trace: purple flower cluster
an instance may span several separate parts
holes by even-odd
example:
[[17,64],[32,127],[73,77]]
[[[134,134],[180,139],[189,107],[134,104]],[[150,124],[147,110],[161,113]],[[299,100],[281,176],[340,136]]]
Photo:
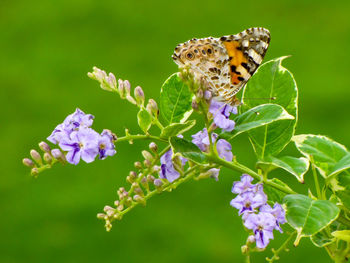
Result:
[[93,122],[94,116],[85,113],[78,108],[74,113],[67,116],[63,123],[58,125],[47,139],[54,144],[58,144],[62,150],[67,152],[66,157],[67,161],[72,164],[78,164],[81,159],[88,163],[93,162],[98,154],[100,159],[104,159],[108,156],[113,156],[116,152],[115,147],[113,142],[116,140],[115,136],[109,130],[105,130],[100,134],[91,128],[90,128]]
[[236,114],[237,114],[237,107],[233,107],[223,102],[220,102],[212,98],[210,106],[209,111],[213,116],[213,120],[216,126],[223,129],[225,131],[231,132],[234,128],[235,127],[235,123],[233,120],[229,119],[231,113]]
[[280,225],[286,222],[284,209],[280,204],[276,203],[274,204],[273,209],[267,202],[267,197],[263,190],[263,184],[252,184],[253,178],[247,174],[243,174],[241,177],[241,181],[234,182],[232,189],[233,194],[234,193],[239,195],[231,201],[230,205],[239,210],[239,215],[242,215],[242,219],[244,220],[244,226],[248,229],[252,230],[255,238],[256,246],[261,249],[265,248],[269,243],[270,239],[273,239],[273,230],[275,229],[282,232]]
[[[167,179],[170,183],[174,181],[180,177],[180,173],[175,169],[173,161],[173,152],[171,148],[170,150],[165,153],[165,154],[161,156],[160,160],[161,164],[161,169],[159,173],[161,179]],[[180,165],[182,166],[181,168],[186,164],[187,160],[186,158],[180,157]]]

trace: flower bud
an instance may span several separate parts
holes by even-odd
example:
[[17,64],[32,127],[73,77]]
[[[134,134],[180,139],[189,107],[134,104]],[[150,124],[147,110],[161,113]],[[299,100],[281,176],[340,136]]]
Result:
[[115,208],[116,206],[117,208],[120,204],[120,201],[118,200],[114,201]]
[[149,148],[153,153],[157,153],[158,149],[158,147],[156,143],[152,142],[149,144]]
[[147,175],[147,181],[151,183],[153,183],[155,179],[156,178],[152,175]]
[[143,150],[142,153],[143,157],[147,160],[150,161],[150,162],[154,160],[154,156],[153,158],[152,154],[145,150]]
[[51,150],[51,155],[56,159],[62,163],[66,162],[65,161],[65,157],[63,153],[58,149],[55,149]]
[[122,99],[125,99],[126,95],[126,91],[125,89],[123,80],[119,79],[118,80],[118,90],[119,94]]
[[134,190],[135,193],[141,196],[144,196],[144,193],[140,187],[136,187]]
[[149,168],[149,167],[153,166],[152,165],[151,161],[147,160],[143,160],[145,161],[143,162],[144,166]]
[[37,176],[39,172],[38,168],[35,167],[31,169],[31,176],[36,177]]
[[45,152],[43,156],[43,160],[44,159],[46,163],[51,164],[52,162],[52,157],[49,153]]
[[127,175],[127,181],[131,184],[134,182],[137,177],[136,172],[132,171],[131,170],[128,177]]
[[127,80],[126,79],[123,83],[124,88],[126,93],[126,95],[130,95],[131,86],[129,81]]
[[105,211],[103,212],[107,212],[111,210],[115,210],[110,206],[106,205],[103,210]]
[[255,243],[256,239],[255,240],[255,236],[251,235],[247,238],[247,243]]
[[135,168],[140,169],[142,169],[142,165],[140,161],[139,163],[138,161],[134,163]]
[[160,171],[161,167],[157,165],[154,165],[153,167],[153,171],[157,173]]
[[105,223],[105,227],[107,232],[109,232],[111,230],[112,226],[111,222],[108,220],[106,220]]
[[120,204],[117,208],[118,211],[122,211],[124,209],[124,205]]
[[152,99],[150,99],[149,98],[148,103],[146,107],[146,110],[152,115],[156,117],[158,117],[159,113],[159,111],[156,101]]
[[198,110],[198,102],[197,104],[196,100],[193,100],[191,104],[191,105],[194,110]]
[[196,97],[199,99],[203,98],[203,90],[201,89],[200,88],[197,92]]
[[141,180],[141,185],[148,191],[149,191],[149,187],[147,178],[145,177],[144,176]]
[[139,105],[139,106],[144,104],[145,96],[143,91],[141,87],[139,86],[137,86],[134,90],[134,94],[136,101],[137,105]]
[[40,165],[44,164],[42,163],[42,159],[39,153],[35,150],[31,150],[30,153],[30,154],[34,161],[38,163]]
[[124,200],[125,205],[130,206],[132,203],[132,199],[130,196],[128,197]]
[[98,213],[97,216],[98,219],[106,219],[107,216],[103,213]]
[[163,182],[159,179],[155,179],[154,182],[153,182],[156,189],[161,191],[162,189]]
[[42,142],[39,143],[39,146],[42,151],[49,153],[51,152],[51,148],[50,147],[47,143],[42,141]]
[[109,85],[111,90],[114,91],[118,88],[117,87],[116,79],[113,73],[109,73],[108,78],[107,76],[106,80]]
[[146,205],[146,202],[144,198],[139,195],[134,195],[133,199],[135,199],[133,200],[143,205]]
[[32,168],[30,167],[34,167],[34,163],[31,159],[27,158],[24,158],[22,161],[22,163],[26,166]]
[[249,250],[249,247],[247,245],[243,245],[241,248],[242,255],[243,254],[247,254]]
[[212,93],[208,90],[207,89],[204,93],[204,96],[205,100],[209,101],[212,97]]

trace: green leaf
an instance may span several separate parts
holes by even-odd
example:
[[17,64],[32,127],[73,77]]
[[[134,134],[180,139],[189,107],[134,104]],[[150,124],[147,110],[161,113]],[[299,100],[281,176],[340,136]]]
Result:
[[257,157],[262,160],[265,156],[276,155],[284,149],[294,134],[297,118],[297,108],[298,92],[296,83],[292,74],[280,64],[285,57],[281,57],[265,63],[260,67],[247,84],[242,95],[244,103],[242,107],[243,111],[247,111],[255,106],[259,105],[259,100],[254,100],[254,98],[276,98],[272,103],[280,105],[295,119],[280,120],[255,129],[248,132],[249,137]]
[[350,212],[350,175],[345,173],[339,173],[335,178],[331,178],[329,182],[334,193],[339,199],[339,200],[348,212]]
[[344,156],[348,155],[347,149],[342,145],[324,136],[318,135],[306,134],[294,136],[292,140],[294,141],[297,148],[301,153],[311,161],[312,158],[316,167],[322,176],[326,178],[332,171],[335,172],[334,169],[336,165]]
[[[275,188],[268,185],[264,184],[264,191],[267,195],[268,196],[268,200],[274,202],[283,203],[283,199],[286,195],[287,194]],[[291,190],[287,184],[276,178],[272,178],[270,181],[280,185]]]
[[317,233],[316,234],[311,236],[311,238],[310,238],[313,244],[318,247],[323,247],[328,245],[334,242],[335,240],[335,238],[330,237],[323,231],[321,231]]
[[174,152],[178,152],[186,158],[194,162],[201,164],[206,163],[206,157],[196,145],[189,141],[181,138],[175,137],[171,137],[170,140],[171,147],[174,149]]
[[191,120],[184,123],[175,123],[171,124],[164,128],[160,136],[160,137],[165,138],[167,138],[178,135],[192,128],[196,123],[196,121],[195,120]]
[[294,119],[294,117],[288,113],[284,108],[279,105],[275,104],[263,104],[265,105],[260,105],[249,110],[237,116],[234,120],[236,124],[234,129],[231,133],[227,132],[222,136],[230,140],[239,134],[268,124],[279,120]]
[[302,237],[312,236],[323,229],[329,225],[338,217],[340,209],[336,205],[331,202],[327,200],[314,200],[304,195],[298,194],[294,194],[292,195],[288,195],[284,198],[284,202],[287,207],[287,212],[286,217],[287,221],[293,228],[297,230],[298,235],[294,244],[296,246],[299,242]]
[[193,95],[190,90],[188,86],[183,82],[179,76],[179,73],[174,73],[165,81],[161,88],[160,99],[160,111],[163,117],[169,124],[178,122],[183,123],[191,115],[192,111],[192,99]]
[[348,154],[344,156],[344,157],[337,162],[331,170],[328,176],[330,177],[346,170],[350,168],[350,153],[346,153]]
[[138,123],[139,126],[146,134],[147,132],[151,126],[152,122],[152,118],[148,111],[144,109],[140,109],[140,110],[137,115]]
[[259,162],[258,165],[259,167],[261,164],[266,165],[270,165],[269,170],[271,170],[275,168],[281,168],[295,176],[299,182],[304,183],[304,176],[307,171],[308,171],[309,167],[309,163],[308,159],[304,158],[303,157],[299,158],[288,156],[281,157],[277,158],[272,156],[270,156]]

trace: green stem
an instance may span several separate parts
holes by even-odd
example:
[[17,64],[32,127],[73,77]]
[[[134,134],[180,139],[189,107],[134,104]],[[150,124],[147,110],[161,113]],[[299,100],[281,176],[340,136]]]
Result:
[[265,184],[270,186],[283,192],[287,194],[295,194],[296,192],[289,188],[278,184],[261,176],[254,171],[247,167],[237,162],[229,162],[215,155],[211,154],[205,154],[209,161],[210,161],[217,164],[222,165],[222,166],[241,173],[245,173],[250,175],[251,176],[255,179],[261,181]]
[[273,254],[274,254],[272,258],[266,258],[267,261],[272,262],[278,260],[279,260],[279,255],[284,249],[285,251],[289,243],[297,232],[295,230],[286,240],[281,246],[280,248],[276,250],[272,250]]
[[317,172],[313,161],[313,157],[311,155],[311,163],[313,176],[316,190],[318,199],[323,199],[322,196],[319,182]]
[[128,135],[121,137],[118,138],[116,142],[116,143],[125,141],[136,140],[152,140],[164,142],[167,142],[167,140],[159,137],[157,136],[150,135],[148,134],[145,135],[139,134],[135,135]]

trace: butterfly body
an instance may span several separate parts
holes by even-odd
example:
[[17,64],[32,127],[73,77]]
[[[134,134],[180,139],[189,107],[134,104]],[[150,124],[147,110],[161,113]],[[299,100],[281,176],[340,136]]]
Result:
[[238,34],[225,36],[218,38],[208,37],[210,38],[193,39],[177,46],[172,57],[179,67],[188,67],[192,70],[194,74],[204,77],[213,92],[232,105],[236,105],[240,102],[236,99],[235,94],[244,86],[260,65],[266,53],[270,40],[270,34],[268,30],[263,28],[250,28]]

